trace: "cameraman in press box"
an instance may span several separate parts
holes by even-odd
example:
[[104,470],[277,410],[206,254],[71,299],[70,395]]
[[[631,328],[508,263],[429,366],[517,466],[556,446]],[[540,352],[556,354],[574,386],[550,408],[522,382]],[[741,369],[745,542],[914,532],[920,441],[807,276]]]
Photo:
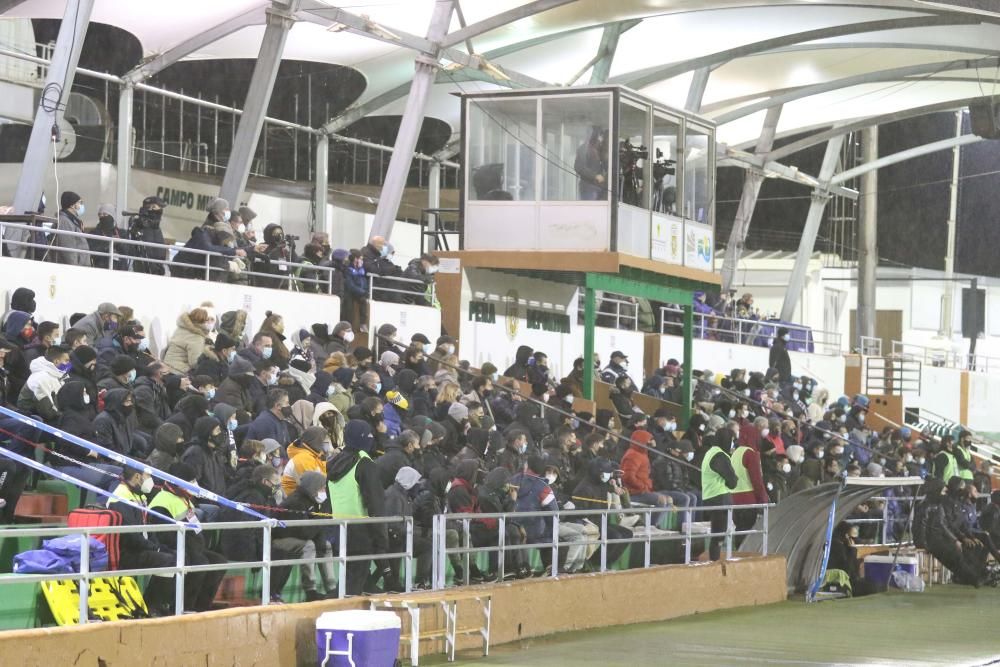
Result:
[[580,200],[596,201],[606,199],[608,190],[607,179],[607,130],[597,126],[593,126],[589,140],[578,147],[574,165],[574,169],[578,178],[578,195]]
[[643,145],[633,145],[627,137],[620,142],[619,149],[619,191],[621,195],[621,202],[627,204],[635,206],[643,206],[643,180],[644,162],[649,156],[648,148]]
[[[133,271],[156,275],[166,275],[165,266],[162,262],[167,258],[167,250],[161,228],[162,215],[167,203],[164,200],[156,196],[149,196],[144,199],[138,213],[129,219],[128,236],[131,240],[160,245],[163,249],[140,245],[132,245],[124,246],[123,250],[133,257]],[[142,261],[143,259],[155,260],[157,261]]]
[[268,287],[276,289],[288,289],[294,268],[288,264],[302,262],[295,251],[295,242],[299,240],[298,236],[286,235],[281,225],[272,223],[266,226],[263,233],[264,245],[262,252],[256,253],[253,258],[253,272],[258,273],[267,273],[276,277],[254,276],[253,285],[260,287]]

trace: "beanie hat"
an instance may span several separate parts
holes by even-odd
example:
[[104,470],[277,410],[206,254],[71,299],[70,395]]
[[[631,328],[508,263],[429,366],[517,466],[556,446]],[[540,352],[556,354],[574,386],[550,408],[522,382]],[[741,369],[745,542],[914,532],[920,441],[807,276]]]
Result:
[[431,421],[427,425],[421,436],[421,447],[428,447],[432,441],[436,439],[444,438],[446,434],[445,430],[441,425],[436,422]]
[[408,466],[403,466],[398,471],[395,477],[395,482],[399,484],[406,490],[409,490],[415,486],[420,480],[421,476],[419,472],[413,468]]
[[388,391],[386,394],[386,398],[389,403],[404,410],[409,410],[409,405],[407,400],[399,391]]
[[71,207],[81,200],[83,198],[78,194],[71,191],[64,191],[61,196],[60,201],[60,205],[62,209],[67,209]]
[[349,421],[344,430],[345,449],[355,451],[360,451],[369,452],[375,447],[375,442],[370,425],[363,420],[353,419]]
[[74,350],[73,353],[83,366],[90,362],[96,360],[98,355],[95,349],[88,345],[81,345]]
[[353,354],[355,358],[359,363],[365,361],[369,359],[373,356],[371,350],[367,347],[358,347],[353,350]]
[[238,214],[244,222],[248,224],[257,217],[257,213],[247,206],[241,206],[238,210]]
[[274,439],[270,438],[266,438],[261,441],[263,443],[264,447],[265,454],[271,455],[274,451],[280,451],[281,445]]
[[423,345],[430,344],[430,341],[428,337],[422,333],[415,333],[411,338],[411,342],[415,343],[419,343]]
[[352,330],[352,326],[350,322],[342,321],[337,323],[334,327],[332,334],[335,336],[345,331]]
[[210,213],[221,213],[227,209],[230,209],[230,205],[228,201],[222,198],[214,198],[208,205],[206,210]]
[[132,370],[136,369],[135,361],[130,357],[126,355],[117,355],[110,364],[110,370],[114,376],[124,375]]
[[324,442],[330,438],[325,429],[320,426],[312,426],[304,430],[300,440],[311,449],[318,452],[323,450]]
[[467,407],[459,402],[456,402],[451,404],[448,410],[448,416],[456,421],[460,422],[468,418],[469,411]]
[[237,347],[237,342],[230,336],[223,332],[219,332],[216,337],[214,344],[214,348],[216,351],[220,351],[224,349],[233,348]]
[[643,445],[646,445],[654,439],[651,433],[647,431],[643,430],[638,430],[632,433],[631,438],[633,441]]

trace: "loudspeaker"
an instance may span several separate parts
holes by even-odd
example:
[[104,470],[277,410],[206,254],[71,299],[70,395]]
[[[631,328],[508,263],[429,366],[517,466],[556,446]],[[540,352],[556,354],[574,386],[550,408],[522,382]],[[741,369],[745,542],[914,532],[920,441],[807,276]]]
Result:
[[985,331],[985,289],[962,288],[962,335],[966,338],[977,337]]
[[972,133],[975,135],[985,139],[1000,139],[1000,124],[997,117],[997,106],[993,98],[987,98],[970,104],[969,109]]

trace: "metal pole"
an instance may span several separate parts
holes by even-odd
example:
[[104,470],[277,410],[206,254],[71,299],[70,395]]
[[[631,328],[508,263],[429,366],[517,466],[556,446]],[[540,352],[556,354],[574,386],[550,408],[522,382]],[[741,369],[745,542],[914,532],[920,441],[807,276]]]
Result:
[[558,550],[559,546],[559,518],[558,513],[553,514],[552,527],[552,544],[551,569],[550,567],[551,576],[556,577],[558,574],[559,558],[559,554]]
[[596,311],[595,304],[595,292],[593,288],[585,287],[585,303],[584,324],[583,385],[582,389],[584,398],[588,400],[594,400],[594,369],[593,365],[595,341]]
[[501,582],[504,580],[505,566],[505,553],[506,541],[505,537],[506,529],[505,517],[501,516],[498,520],[498,581]]
[[[733,283],[761,187],[765,178],[763,170],[758,167],[749,167],[746,173],[740,201],[725,253],[721,275],[723,293],[727,291]],[[781,105],[768,109],[756,146],[755,155],[763,159],[773,146],[777,126],[782,109]]]
[[270,602],[271,570],[270,562],[272,554],[271,547],[271,527],[270,523],[265,522],[262,528],[263,533],[262,556],[263,565],[262,570],[262,589],[261,593],[262,599],[262,605],[267,606]]
[[[69,97],[95,0],[67,0],[39,105],[36,112],[31,133],[13,203],[15,213],[37,210],[46,174],[55,149],[53,130],[63,115]],[[19,256],[23,255],[24,250],[12,247],[11,252]],[[61,193],[55,193],[51,200],[58,201]]]
[[[875,337],[876,291],[876,271],[878,259],[877,246],[877,202],[878,174],[877,170],[871,170],[861,177],[861,202],[860,231],[858,241],[858,284],[855,338],[853,348],[860,348],[861,336]],[[862,136],[863,157],[865,162],[872,162],[878,158],[878,126],[873,126],[863,131]]]
[[[942,301],[942,308],[940,334],[950,340],[953,334],[954,267],[956,226],[959,190],[960,166],[960,145],[955,145],[953,151],[952,178],[950,188],[949,216],[947,222],[947,240],[945,260],[945,292]],[[963,129],[963,109],[955,112],[956,120],[956,137],[961,137]]]
[[691,414],[693,393],[693,326],[693,306],[689,303],[683,306],[683,352],[682,385],[683,394],[682,401],[683,422],[685,426]]
[[87,623],[89,619],[89,604],[88,600],[89,594],[90,552],[90,547],[89,543],[90,535],[87,531],[82,534],[80,566],[80,583],[78,587],[79,593],[79,622],[81,625]]
[[220,197],[235,204],[239,201],[247,182],[280,64],[288,33],[295,21],[293,13],[298,9],[299,0],[288,0],[288,2],[275,2],[267,14],[267,26],[263,37],[241,117],[220,191]]
[[[795,308],[805,284],[807,269],[815,246],[815,242],[826,206],[831,196],[827,191],[819,188],[814,190],[800,241],[796,258],[786,291],[781,313],[781,321],[792,321]],[[844,134],[832,139],[828,142],[818,177],[823,189],[837,168],[844,139]],[[804,316],[801,321],[807,321]]]
[[[436,77],[438,66],[438,61],[421,54],[415,58],[415,72],[387,172],[383,184],[370,236],[381,236],[389,240],[402,198],[415,148],[424,117],[428,97]],[[454,0],[437,0],[427,33],[427,40],[438,45],[447,33],[454,8]]]
[[133,122],[134,87],[130,85],[121,85],[120,89],[117,136],[116,193],[116,206],[119,216],[127,209],[128,194],[131,166]]
[[412,516],[408,516],[405,521],[406,535],[405,577],[405,592],[409,593],[412,589],[413,577],[413,520]]
[[[434,210],[440,209],[441,181],[441,163],[436,161],[430,164],[428,182],[428,208]],[[428,249],[429,252],[433,252],[439,249],[438,244],[438,237],[436,233],[440,227],[440,219],[438,213],[431,213],[429,221],[431,225],[430,231],[432,232]]]
[[185,584],[184,586],[185,574],[183,570],[185,562],[185,530],[183,524],[177,523],[177,529],[176,552],[176,566],[178,569],[175,580],[175,615],[181,615],[184,611],[184,596]]
[[600,572],[605,572],[607,569],[607,538],[608,516],[607,512],[601,513],[601,523],[600,527],[601,531],[600,558]]
[[347,564],[346,560],[347,556],[347,524],[342,522],[339,527],[338,556],[338,597],[343,600],[346,596],[346,580],[347,576],[346,569]]
[[319,137],[316,143],[314,194],[314,205],[315,229],[321,230],[327,234],[328,240],[332,245],[333,241],[332,217],[328,212],[328,180],[329,158],[329,136],[324,134]]
[[768,556],[768,540],[769,528],[768,526],[769,510],[768,504],[763,507],[763,514],[762,525],[763,529],[762,540],[762,556]]

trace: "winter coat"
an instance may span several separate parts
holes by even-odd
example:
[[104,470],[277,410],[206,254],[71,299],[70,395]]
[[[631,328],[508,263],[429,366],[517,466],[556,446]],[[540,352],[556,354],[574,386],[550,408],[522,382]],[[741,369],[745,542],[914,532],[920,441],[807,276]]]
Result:
[[[79,266],[91,266],[90,254],[86,254],[90,249],[86,239],[65,234],[53,235],[51,248],[48,252],[48,260],[57,263]],[[56,229],[61,231],[79,233],[84,233],[82,222],[73,214],[65,210],[60,210]]]
[[[545,480],[529,472],[525,472],[513,476],[510,482],[518,487],[516,506],[517,512],[557,511],[558,507],[555,495]],[[535,516],[517,519],[525,530],[528,543],[543,542],[551,539],[552,531],[552,523],[550,518]]]
[[221,384],[228,376],[229,363],[219,358],[219,356],[214,350],[206,349],[198,359],[190,375],[196,376],[203,375],[212,378],[214,385],[218,388]]
[[168,405],[166,387],[147,377],[143,377],[136,380],[133,391],[136,415],[139,429],[151,436],[160,425],[171,416],[171,411]]
[[31,361],[30,368],[31,374],[28,378],[18,397],[17,404],[18,409],[25,414],[38,414],[48,423],[55,423],[58,419],[58,408],[57,395],[63,384],[64,378],[63,372],[58,370],[52,363],[43,357]]
[[[58,425],[60,429],[66,432],[92,442],[96,440],[97,434],[94,425],[94,411],[91,405],[83,402],[86,389],[84,383],[74,382],[69,382],[60,389],[57,398],[60,408],[60,419]],[[70,443],[62,438],[58,438],[55,443],[56,451],[69,456],[77,460],[81,460],[88,455],[89,450]],[[60,460],[55,462],[58,467],[70,463]]]
[[[231,470],[227,460],[228,453],[222,450],[209,447],[208,439],[209,433],[202,432],[196,433],[195,438],[184,452],[180,460],[194,469],[198,483],[203,488],[215,493],[222,494],[226,491],[228,480]],[[214,425],[211,426],[214,431]]]
[[621,464],[624,486],[633,494],[648,493],[653,491],[653,486],[650,474],[650,465],[649,456],[645,448],[633,443],[622,457]]
[[287,496],[291,495],[296,489],[303,474],[310,472],[319,472],[326,476],[327,468],[327,462],[323,452],[317,452],[298,441],[288,445],[287,450],[288,462],[285,467],[281,479],[282,489]]
[[260,328],[258,333],[266,335],[270,337],[272,341],[272,355],[269,360],[278,368],[283,370],[287,368],[290,357],[289,351],[284,342],[286,338],[283,334],[278,332],[269,324],[266,321]]
[[785,341],[780,338],[775,338],[772,344],[769,355],[769,367],[777,369],[781,382],[790,382],[792,379],[791,364]]
[[145,442],[138,434],[135,424],[123,410],[122,405],[129,392],[125,389],[111,389],[104,397],[105,410],[97,415],[94,421],[97,443],[126,456],[142,456]]
[[407,466],[413,466],[410,458],[403,450],[399,443],[394,440],[387,444],[384,454],[376,460],[375,465],[383,488],[388,489],[394,484],[395,478],[400,468]]
[[206,330],[192,322],[188,313],[182,313],[177,319],[177,326],[168,343],[163,359],[166,364],[180,374],[186,374],[197,364],[199,359],[211,342],[208,338]]
[[[263,556],[263,531],[258,527],[250,529],[221,530],[221,550],[228,559],[235,561],[248,561],[261,560]],[[264,514],[269,514],[261,507],[274,507],[274,498],[272,490],[249,479],[235,484],[226,491],[225,496],[235,502],[253,506]],[[257,517],[226,507],[220,513],[219,522],[258,521]]]
[[276,440],[280,445],[287,445],[292,439],[288,424],[268,410],[264,410],[250,424],[245,437],[249,439],[262,440],[269,438]]

